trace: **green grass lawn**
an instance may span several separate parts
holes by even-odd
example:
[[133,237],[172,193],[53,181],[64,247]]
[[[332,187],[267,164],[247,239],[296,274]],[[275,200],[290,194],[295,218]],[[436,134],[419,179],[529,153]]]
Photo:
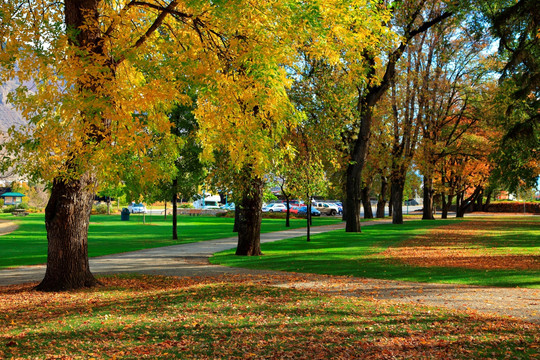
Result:
[[[89,256],[93,257],[142,249],[217,239],[235,236],[232,230],[234,219],[221,217],[189,216],[178,216],[178,235],[180,239],[176,241],[172,241],[172,224],[171,215],[164,219],[162,215],[146,216],[146,224],[143,224],[143,215],[130,215],[130,221],[120,221],[120,214],[114,215],[92,215],[90,220],[89,235]],[[15,217],[10,214],[0,214],[0,219],[13,221],[19,224],[19,229],[12,233],[0,236],[0,268],[46,263],[47,247],[46,233],[43,214],[31,214],[25,217]],[[262,232],[272,232],[286,229],[284,219],[263,219],[262,226]],[[340,223],[340,218],[322,217],[313,219],[313,226]],[[291,219],[291,228],[299,228],[305,226],[306,219]]]
[[[540,288],[540,270],[474,269],[455,267],[441,267],[435,266],[427,267],[407,265],[380,254],[391,246],[396,246],[416,236],[426,234],[430,229],[454,223],[458,220],[442,220],[428,221],[414,220],[401,225],[376,225],[363,228],[362,233],[347,233],[342,230],[316,235],[308,243],[304,237],[263,244],[261,249],[265,256],[255,257],[236,257],[233,251],[225,251],[217,254],[210,259],[211,263],[237,267],[335,275],[348,275],[358,277],[387,279],[422,282],[453,283],[492,286],[523,287]],[[477,247],[498,252],[503,251],[514,254],[540,256],[540,217],[521,217],[501,220],[500,227],[482,236],[482,242],[478,239]]]
[[0,358],[35,359],[67,358],[96,359],[173,359],[326,359],[331,358],[350,359],[533,359],[538,352],[539,325],[507,319],[414,305],[397,304],[265,286],[252,281],[268,281],[268,277],[242,279],[237,277],[221,277],[217,279],[186,279],[138,276],[101,278],[105,286],[66,293],[40,293],[33,291],[30,284],[0,288],[0,342]]

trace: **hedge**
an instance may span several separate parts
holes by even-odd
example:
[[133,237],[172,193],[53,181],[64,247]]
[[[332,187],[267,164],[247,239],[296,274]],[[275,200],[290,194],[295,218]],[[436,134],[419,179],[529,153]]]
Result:
[[515,202],[499,202],[491,203],[488,208],[488,212],[514,213],[531,213],[540,214],[540,202],[526,202],[524,210],[524,202],[513,201]]

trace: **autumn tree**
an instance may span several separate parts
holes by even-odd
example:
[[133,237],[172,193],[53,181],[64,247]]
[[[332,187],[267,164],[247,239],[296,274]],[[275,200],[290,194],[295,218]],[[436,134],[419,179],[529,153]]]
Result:
[[419,167],[424,179],[424,198],[423,219],[433,219],[433,197],[435,193],[433,178],[438,162],[450,155],[460,153],[460,139],[478,129],[479,121],[485,118],[487,108],[484,104],[489,96],[485,88],[488,74],[483,58],[479,55],[486,45],[486,38],[476,38],[474,34],[466,32],[463,26],[454,26],[439,29],[432,39],[435,43],[433,62],[429,72],[425,74],[430,84],[424,91],[424,101],[428,110],[422,118],[422,135],[421,156],[418,160]]
[[495,69],[501,75],[499,79],[500,93],[496,98],[499,116],[499,127],[506,135],[500,139],[498,152],[494,154],[494,162],[497,166],[494,170],[492,180],[500,184],[512,192],[521,186],[535,186],[540,175],[540,111],[540,38],[537,33],[540,23],[540,5],[538,1],[530,0],[509,1],[505,0],[490,1],[478,0],[480,10],[484,16],[481,20],[483,24],[488,24],[492,34],[499,42],[498,52],[503,62]]
[[173,239],[178,239],[177,226],[177,208],[178,194],[183,198],[189,198],[197,194],[198,187],[202,184],[207,173],[205,166],[200,159],[202,148],[197,138],[197,134],[198,124],[193,112],[193,106],[177,104],[173,109],[170,116],[172,126],[171,130],[173,134],[177,139],[179,143],[179,149],[174,163],[175,167],[172,182],[168,183],[168,189],[167,194],[172,203],[172,223],[173,221],[172,236]]
[[428,30],[412,40],[406,51],[406,55],[403,59],[403,63],[398,63],[398,68],[403,70],[394,79],[391,84],[391,93],[389,94],[391,106],[392,146],[391,152],[392,156],[390,173],[392,212],[392,223],[397,224],[403,224],[402,207],[406,176],[411,166],[416,150],[421,127],[420,120],[425,110],[424,105],[421,100],[423,91],[426,91],[425,80],[422,74],[430,65],[431,51],[425,52],[425,41]]
[[[38,289],[47,291],[64,290],[96,285],[96,281],[89,269],[87,243],[88,224],[97,178],[111,163],[116,155],[137,141],[144,142],[147,138],[142,130],[147,126],[159,128],[167,123],[160,115],[159,107],[179,92],[164,88],[162,82],[146,78],[137,66],[144,60],[147,67],[156,63],[145,57],[158,27],[162,25],[169,11],[176,10],[177,2],[173,1],[165,8],[157,10],[148,4],[129,2],[112,3],[95,0],[80,1],[66,0],[63,4],[37,0],[2,2],[2,13],[11,15],[5,22],[9,30],[0,41],[4,44],[1,57],[4,79],[11,77],[34,82],[38,88],[30,94],[22,85],[13,100],[29,121],[29,125],[20,131],[12,133],[11,151],[17,152],[23,169],[52,182],[51,196],[46,208],[45,218],[49,248],[46,274]],[[149,125],[144,124],[132,115],[136,111],[148,114]],[[176,16],[188,22],[189,15],[180,11]]]
[[9,149],[18,155],[20,169],[52,183],[51,197],[46,209],[46,220],[49,248],[46,276],[38,288],[42,290],[66,290],[97,284],[88,267],[87,235],[92,198],[97,180],[110,169],[120,169],[136,159],[142,178],[155,179],[163,175],[165,162],[152,163],[153,157],[140,154],[131,159],[126,153],[151,151],[165,155],[172,138],[168,113],[172,104],[189,102],[186,88],[195,82],[200,85],[197,113],[200,123],[200,138],[207,151],[204,155],[209,159],[215,148],[224,147],[231,153],[241,182],[245,184],[246,223],[239,235],[241,245],[247,239],[249,255],[259,253],[257,242],[260,218],[249,218],[260,211],[260,191],[270,149],[283,132],[282,124],[289,107],[284,87],[288,82],[281,64],[286,63],[294,50],[294,44],[282,40],[291,39],[291,25],[304,21],[295,14],[302,11],[302,3],[278,1],[261,4],[248,1],[231,2],[137,1],[66,0],[64,4],[39,0],[2,2],[2,50],[0,57],[3,80],[14,78],[35,83],[37,89],[30,93],[21,85],[12,100],[30,122],[26,128],[13,132]]
[[[346,87],[341,86],[342,78],[348,75],[337,66],[333,65],[326,59],[312,56],[309,52],[303,51],[301,55],[302,60],[295,67],[292,77],[294,81],[289,91],[289,95],[300,117],[296,128],[291,130],[285,140],[290,149],[284,160],[285,171],[289,174],[289,188],[299,198],[304,200],[309,209],[312,196],[325,194],[327,189],[332,187],[332,179],[339,178],[346,160],[341,141],[343,123],[347,123],[352,116],[343,110],[351,100]],[[312,215],[308,211],[308,218]]]
[[374,107],[389,88],[396,74],[396,66],[408,46],[413,38],[455,14],[453,6],[441,1],[413,1],[393,2],[389,5],[392,12],[392,18],[384,20],[381,25],[391,25],[393,30],[401,36],[397,45],[387,52],[388,47],[372,47],[358,54],[358,59],[367,64],[365,71],[368,81],[357,82],[355,88],[357,92],[356,109],[358,117],[354,123],[355,135],[356,139],[349,153],[350,161],[346,174],[346,232],[360,232],[360,219],[359,215],[360,195],[362,172],[365,166],[373,119]]

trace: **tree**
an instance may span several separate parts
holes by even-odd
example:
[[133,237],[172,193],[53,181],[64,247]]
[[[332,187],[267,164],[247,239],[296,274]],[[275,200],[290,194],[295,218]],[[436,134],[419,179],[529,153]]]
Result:
[[172,183],[168,183],[168,190],[167,194],[172,203],[173,209],[172,220],[173,218],[172,239],[178,239],[177,226],[177,195],[179,194],[184,198],[190,198],[196,194],[199,186],[203,183],[206,172],[205,164],[200,161],[200,155],[202,152],[202,148],[197,138],[197,130],[198,126],[197,121],[193,113],[193,106],[177,105],[173,110],[170,116],[172,125],[171,132],[178,138],[180,148],[174,162],[175,168],[175,172]]
[[409,171],[418,144],[420,128],[420,119],[425,110],[420,100],[422,91],[425,86],[422,82],[422,72],[425,71],[424,67],[430,67],[430,53],[424,55],[424,48],[427,31],[412,40],[406,51],[407,55],[402,64],[397,65],[403,68],[404,75],[397,75],[391,85],[391,114],[393,134],[391,168],[390,173],[392,213],[392,223],[397,224],[403,224],[402,205],[407,172]]
[[[392,50],[385,57],[383,48],[374,47],[362,53],[360,59],[367,64],[368,81],[363,83],[356,83],[357,95],[356,110],[358,114],[358,118],[354,125],[357,138],[350,150],[350,164],[347,169],[346,178],[346,232],[360,232],[359,206],[360,202],[359,190],[361,186],[361,176],[365,165],[372,125],[374,108],[391,85],[396,73],[396,65],[412,39],[416,36],[426,31],[435,25],[454,15],[454,10],[451,6],[439,1],[427,2],[406,1],[393,3],[392,8],[393,14],[392,25],[399,28],[398,32],[401,36],[401,40],[398,46]],[[380,62],[383,56],[386,60],[385,65],[381,66]],[[382,73],[378,72],[378,68],[382,68]],[[388,23],[387,19],[384,24]]]
[[424,110],[420,119],[422,129],[420,151],[416,163],[424,178],[423,191],[423,219],[433,219],[435,187],[434,180],[435,172],[440,162],[449,155],[460,152],[459,141],[463,136],[476,130],[478,123],[485,115],[487,108],[484,104],[487,99],[486,84],[487,70],[481,52],[486,46],[487,41],[486,37],[479,37],[472,32],[466,31],[467,22],[456,22],[434,28],[428,34],[429,61],[423,72],[422,90],[420,100]]
[[[38,289],[46,291],[65,290],[95,285],[96,281],[89,269],[87,243],[88,223],[98,174],[110,165],[111,154],[123,147],[126,138],[119,135],[129,127],[140,125],[135,122],[126,122],[134,110],[153,112],[157,104],[154,97],[164,95],[159,91],[150,97],[149,87],[132,77],[138,73],[132,68],[141,57],[136,54],[155,33],[166,17],[166,12],[149,12],[147,7],[128,3],[120,9],[98,0],[77,1],[66,0],[61,9],[59,3],[51,4],[39,0],[2,2],[2,14],[11,14],[4,24],[8,30],[1,41],[4,45],[1,57],[4,78],[15,77],[22,81],[32,81],[38,86],[34,93],[26,92],[23,85],[13,100],[30,122],[28,127],[12,133],[13,140],[9,146],[12,152],[20,151],[19,157],[24,169],[52,182],[51,196],[47,205],[45,218],[49,248],[46,274]],[[169,5],[169,9],[174,9],[174,2]]]
[[491,26],[491,30],[494,36],[499,39],[499,54],[505,62],[497,70],[502,74],[499,81],[501,92],[497,100],[501,107],[499,111],[501,128],[506,133],[500,142],[500,149],[494,156],[494,161],[497,165],[494,171],[493,180],[499,182],[512,192],[516,191],[519,186],[535,186],[540,175],[540,112],[540,39],[538,32],[540,21],[540,4],[533,0],[523,0],[515,1],[502,0],[498,1],[479,1],[483,14]]
[[[49,248],[46,276],[37,289],[49,291],[73,289],[97,284],[88,267],[87,233],[92,199],[96,182],[109,169],[120,169],[136,161],[143,179],[153,179],[161,177],[165,162],[152,163],[152,156],[139,156],[146,151],[166,153],[171,142],[170,125],[167,115],[172,104],[190,100],[184,88],[194,81],[201,85],[198,112],[202,131],[201,141],[211,140],[215,146],[208,148],[207,154],[220,144],[220,137],[227,129],[215,125],[214,114],[221,120],[235,122],[230,133],[251,134],[238,143],[227,137],[227,147],[232,150],[243,143],[243,151],[234,152],[239,167],[254,175],[240,178],[253,180],[255,190],[264,171],[259,154],[268,154],[268,145],[249,146],[259,136],[274,131],[279,136],[283,110],[287,108],[283,87],[285,75],[278,65],[289,56],[289,48],[277,40],[290,38],[288,25],[293,10],[286,1],[259,6],[246,2],[223,3],[170,1],[162,2],[66,0],[64,4],[33,0],[2,2],[2,51],[0,55],[2,79],[17,78],[23,83],[28,80],[37,85],[34,93],[27,92],[23,86],[14,94],[13,101],[30,121],[28,127],[11,133],[13,140],[8,148],[18,155],[20,168],[52,183],[51,197],[46,209],[46,220]],[[226,116],[210,109],[218,104]],[[261,131],[256,135],[249,130],[256,124]],[[136,151],[138,156],[130,158],[125,154]]]

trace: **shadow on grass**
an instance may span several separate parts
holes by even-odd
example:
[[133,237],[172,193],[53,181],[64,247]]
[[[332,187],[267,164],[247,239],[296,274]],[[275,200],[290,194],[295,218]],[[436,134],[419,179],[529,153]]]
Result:
[[449,311],[362,301],[358,299],[336,298],[308,292],[244,284],[209,281],[203,282],[132,277],[121,279],[112,277],[104,279],[108,287],[71,293],[47,294],[31,292],[24,288],[5,294],[12,305],[3,305],[0,322],[5,330],[0,337],[0,356],[5,357],[44,357],[61,356],[84,357],[135,357],[139,356],[168,358],[172,357],[187,358],[207,357],[216,358],[244,357],[253,358],[270,357],[317,358],[348,357],[387,358],[428,357],[449,358],[460,357],[466,354],[468,358],[525,356],[533,354],[534,348],[529,346],[539,334],[540,326],[488,317],[475,317]]

